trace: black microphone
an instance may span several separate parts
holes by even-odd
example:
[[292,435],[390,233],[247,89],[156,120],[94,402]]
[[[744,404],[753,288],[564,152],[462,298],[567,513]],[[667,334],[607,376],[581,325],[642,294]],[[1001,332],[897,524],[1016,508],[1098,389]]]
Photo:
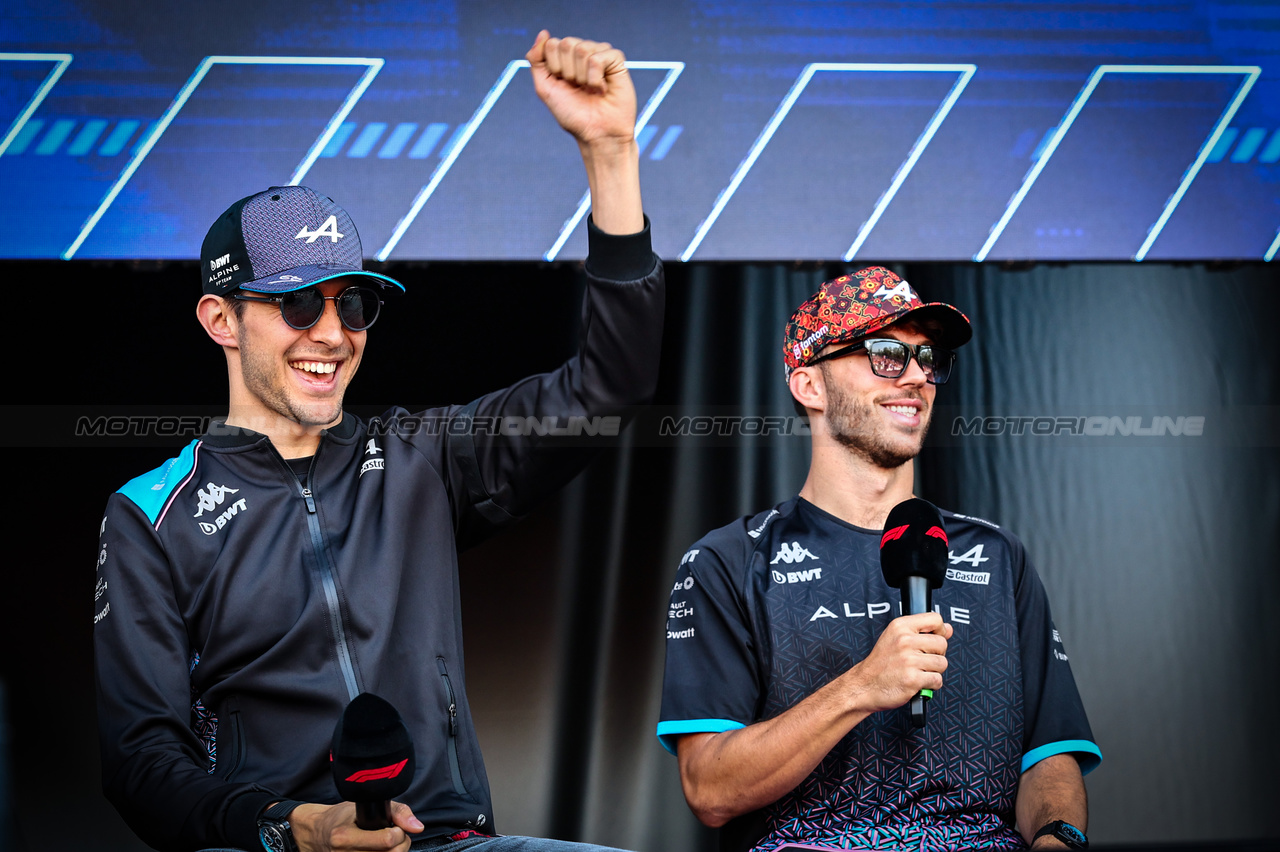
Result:
[[331,767],[339,795],[356,804],[356,825],[363,830],[375,830],[392,826],[390,802],[408,789],[414,774],[414,750],[410,736],[399,714],[389,702],[371,693],[360,693],[344,710],[335,729],[331,754]]
[[[881,568],[888,585],[901,590],[904,614],[914,615],[929,612],[932,608],[931,591],[942,586],[948,563],[948,541],[938,509],[923,499],[913,498],[897,504],[888,515],[880,545]],[[910,712],[913,725],[921,729],[926,724],[925,701],[933,696],[933,690],[924,689],[910,700]]]

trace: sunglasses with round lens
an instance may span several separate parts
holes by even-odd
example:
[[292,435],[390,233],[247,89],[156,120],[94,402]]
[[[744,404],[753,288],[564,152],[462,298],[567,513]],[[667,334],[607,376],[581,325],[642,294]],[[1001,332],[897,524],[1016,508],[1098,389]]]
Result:
[[241,301],[278,303],[284,320],[290,327],[299,330],[309,329],[321,319],[326,301],[334,301],[342,324],[348,329],[356,332],[366,330],[372,326],[379,315],[383,303],[378,297],[378,293],[369,287],[353,285],[345,288],[334,296],[325,296],[314,286],[273,296],[252,296],[236,293],[234,298]]
[[914,345],[890,338],[864,339],[813,360],[810,365],[837,358],[865,352],[868,356],[873,374],[885,378],[899,378],[906,370],[912,357],[915,357],[930,384],[941,385],[948,381],[955,358],[954,352],[946,348],[929,344]]

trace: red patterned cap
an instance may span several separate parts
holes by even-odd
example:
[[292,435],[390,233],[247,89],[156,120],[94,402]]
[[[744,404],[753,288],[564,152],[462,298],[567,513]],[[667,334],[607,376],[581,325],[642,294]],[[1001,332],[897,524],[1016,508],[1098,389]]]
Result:
[[954,349],[969,341],[972,331],[968,318],[953,306],[940,302],[924,303],[907,282],[890,270],[882,267],[869,267],[824,283],[816,293],[797,308],[787,323],[784,336],[784,368],[787,381],[795,368],[809,365],[822,349],[831,344],[851,342],[867,336],[911,315],[916,319],[932,319],[940,323],[943,332],[937,344]]

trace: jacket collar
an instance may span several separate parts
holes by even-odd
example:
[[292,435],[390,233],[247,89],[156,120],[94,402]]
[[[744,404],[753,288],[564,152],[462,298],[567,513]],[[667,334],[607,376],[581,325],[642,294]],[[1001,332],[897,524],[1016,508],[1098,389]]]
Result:
[[[217,448],[235,448],[251,446],[263,441],[269,441],[266,435],[247,428],[227,425],[224,420],[212,420],[202,439],[203,444]],[[332,438],[343,442],[350,441],[355,435],[358,427],[357,418],[345,412],[341,420],[336,426],[322,432],[322,438]]]

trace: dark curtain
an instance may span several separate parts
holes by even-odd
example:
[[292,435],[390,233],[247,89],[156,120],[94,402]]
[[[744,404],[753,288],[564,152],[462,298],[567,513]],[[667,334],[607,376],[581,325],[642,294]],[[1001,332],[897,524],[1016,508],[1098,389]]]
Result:
[[[1277,428],[1276,276],[1272,268],[1118,264],[1004,268],[966,265],[895,265],[926,297],[958,304],[973,320],[976,340],[962,351],[956,378],[939,392],[933,432],[916,470],[920,495],[951,509],[992,519],[1019,534],[1044,578],[1105,762],[1089,779],[1092,837],[1101,842],[1274,838],[1276,682],[1280,643],[1269,617],[1280,592],[1280,454]],[[675,761],[656,742],[666,601],[680,554],[705,531],[794,495],[808,470],[807,438],[794,436],[666,437],[664,416],[791,417],[780,361],[781,326],[795,305],[843,265],[672,265],[660,397],[583,475],[517,527],[463,555],[468,678],[501,830],[581,839],[652,852],[714,849],[714,833],[698,826],[683,803]],[[197,275],[192,264],[5,263],[5,281],[38,283],[10,295],[25,322],[10,335],[11,380],[2,450],[10,485],[6,619],[0,620],[3,743],[0,793],[10,788],[19,849],[141,850],[99,794],[92,700],[89,591],[100,511],[109,491],[175,453],[182,442],[93,443],[67,431],[76,412],[149,406],[218,412],[226,394],[223,358],[192,321]],[[575,264],[399,264],[386,267],[411,289],[380,321],[349,402],[360,411],[461,400],[557,363],[573,350],[580,276]],[[1143,430],[1163,418],[1204,417],[1200,435],[1033,435],[1037,418],[1130,426]],[[981,424],[1027,420],[1022,433],[981,434]]]

